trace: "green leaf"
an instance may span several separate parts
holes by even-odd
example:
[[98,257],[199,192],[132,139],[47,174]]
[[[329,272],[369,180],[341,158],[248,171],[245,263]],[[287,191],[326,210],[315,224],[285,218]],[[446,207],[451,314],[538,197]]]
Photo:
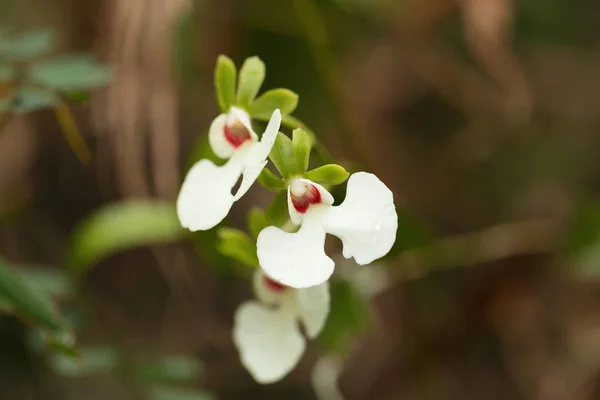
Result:
[[7,60],[16,61],[23,61],[40,56],[52,50],[55,43],[55,35],[53,31],[49,29],[39,29],[37,30],[25,33],[19,36],[10,37],[0,42],[0,55]]
[[71,296],[74,290],[72,283],[65,271],[61,270],[37,267],[27,267],[25,268],[20,268],[17,272],[27,280],[30,284],[46,294],[48,296],[54,298],[66,298]]
[[60,103],[60,98],[53,91],[42,88],[24,87],[18,91],[13,98],[12,103],[13,108],[15,112],[25,113],[48,108],[52,108]]
[[358,291],[350,281],[344,280],[330,281],[331,300],[330,313],[324,328],[318,338],[319,341],[326,351],[339,354],[347,351],[354,338],[367,332],[370,326],[370,311],[365,300],[361,296]]
[[257,56],[246,59],[241,67],[239,75],[239,81],[237,95],[237,103],[242,106],[245,107],[249,106],[254,99],[261,87],[265,77],[265,65]]
[[293,130],[293,135],[292,140],[295,164],[295,169],[296,173],[300,174],[304,174],[308,167],[311,149],[313,144],[313,141],[311,137],[307,132],[300,128]]
[[97,63],[90,54],[77,54],[64,56],[41,62],[30,67],[28,72],[32,81],[38,84],[61,91],[70,91],[88,89],[92,89],[106,85],[111,79],[113,75],[113,69]]
[[275,109],[279,109],[282,115],[286,115],[291,113],[296,109],[298,102],[298,95],[290,90],[282,88],[268,90],[260,96],[252,103],[248,106],[248,111],[251,116],[258,119],[269,119]]
[[54,370],[64,376],[73,377],[81,377],[109,373],[113,371],[119,366],[120,360],[120,356],[117,349],[107,346],[85,348],[81,349],[79,356],[75,358],[63,355],[56,355],[50,360]]
[[285,189],[287,187],[287,183],[282,179],[278,177],[272,172],[268,168],[264,168],[258,178],[258,181],[262,186],[271,191],[277,191]]
[[172,355],[156,361],[146,362],[136,365],[134,372],[136,378],[141,381],[155,383],[184,383],[194,381],[199,377],[203,370],[202,364],[196,359],[192,357],[183,355]]
[[215,70],[215,76],[214,81],[216,92],[217,102],[222,113],[227,113],[231,106],[235,104],[236,69],[235,65],[231,59],[221,54],[218,58]]
[[205,391],[191,390],[176,388],[164,386],[155,386],[150,389],[150,399],[155,400],[216,400],[215,396],[209,392]]
[[270,158],[273,163],[282,176],[287,179],[293,176],[295,172],[294,155],[292,142],[287,136],[280,132],[278,132],[275,143],[269,155]]
[[256,267],[259,265],[257,255],[256,245],[245,232],[232,228],[220,228],[218,231],[219,242],[218,243],[217,248],[221,253],[238,261],[245,265],[252,267]]
[[250,210],[248,217],[248,226],[251,237],[255,240],[260,232],[269,225],[264,211],[258,208],[254,208]]
[[335,164],[329,164],[317,168],[307,172],[304,176],[305,178],[320,184],[331,185],[337,185],[347,180],[349,174],[342,166]]
[[132,247],[176,241],[186,236],[189,232],[181,227],[174,205],[166,202],[137,200],[132,200],[112,204],[104,207],[95,212],[77,226],[72,237],[69,258],[69,267],[74,271],[81,273],[85,272],[91,265],[101,259],[119,251]]
[[275,226],[280,227],[285,224],[289,217],[288,205],[287,198],[287,190],[282,190],[276,194],[275,198],[268,207],[265,214],[267,220],[270,224]]
[[0,260],[0,297],[5,305],[27,321],[53,331],[63,331],[66,327],[66,322],[59,315],[56,310],[54,305],[44,292],[39,289],[14,270],[9,268],[4,260]]

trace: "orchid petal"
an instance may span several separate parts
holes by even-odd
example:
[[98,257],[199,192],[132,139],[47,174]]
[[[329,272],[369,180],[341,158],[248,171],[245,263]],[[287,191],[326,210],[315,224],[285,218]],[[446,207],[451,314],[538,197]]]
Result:
[[296,365],[305,351],[305,341],[298,329],[295,314],[286,309],[273,310],[255,301],[250,301],[243,304],[237,309],[234,319],[233,340],[240,353],[241,362],[254,378],[258,382],[263,384],[272,383],[279,380],[289,373]]
[[296,291],[297,299],[297,307],[298,317],[304,325],[307,336],[311,339],[316,338],[324,326],[330,310],[330,294],[328,281],[320,285],[311,287],[304,289],[299,289]]
[[227,122],[228,125],[234,125],[237,121],[241,122],[250,134],[252,140],[257,140],[258,138],[257,134],[254,131],[252,127],[250,115],[242,109],[238,107],[232,106],[229,111]]
[[295,293],[296,290],[291,288],[286,288],[282,291],[275,291],[266,284],[266,277],[260,268],[257,268],[253,275],[253,292],[256,298],[261,302],[268,305],[280,305],[287,300],[291,293]]
[[182,185],[177,201],[177,212],[182,226],[194,231],[211,229],[224,219],[233,205],[234,200],[231,191],[241,174],[241,166],[233,160],[228,161],[224,166],[219,167],[208,160],[201,160],[190,169]]
[[270,152],[274,145],[281,123],[281,114],[278,108],[273,113],[261,138],[261,140],[249,149],[248,153],[245,157],[245,165],[248,166],[259,164],[268,158]]
[[332,207],[324,216],[322,222],[325,231],[340,238],[343,244],[343,257],[348,258],[353,257],[358,264],[363,265],[370,263],[388,253],[395,241],[398,221],[392,193],[389,188],[374,175],[369,173],[361,172],[351,175],[348,181],[346,198],[343,203],[336,207]]
[[274,280],[284,285],[296,288],[305,288],[321,284],[329,279],[334,269],[334,261],[326,255],[324,251],[325,232],[319,223],[320,216],[316,215],[311,218],[305,218],[303,224],[297,233],[289,233],[272,226],[263,229],[257,239],[257,254],[260,265],[265,273]]
[[224,129],[227,122],[228,116],[227,114],[219,114],[213,121],[210,126],[208,135],[209,139],[209,143],[212,150],[217,157],[224,159],[230,158],[236,149],[225,137]]
[[[329,205],[333,204],[334,200],[333,196],[321,185],[312,181],[305,179],[297,179],[301,182],[310,185],[312,185],[319,191],[321,199],[321,205]],[[287,191],[288,211],[292,222],[297,225],[301,224],[305,214],[298,212],[294,206],[292,201],[291,192],[291,185],[288,185]],[[313,204],[312,207],[316,207]]]

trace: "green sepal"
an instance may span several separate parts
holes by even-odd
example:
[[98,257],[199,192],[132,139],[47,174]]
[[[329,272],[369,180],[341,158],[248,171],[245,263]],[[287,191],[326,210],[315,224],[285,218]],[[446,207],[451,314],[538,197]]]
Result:
[[265,77],[265,65],[258,57],[254,56],[246,59],[241,67],[239,75],[239,81],[237,93],[237,103],[242,106],[245,107],[249,106],[256,96],[261,87]]
[[342,166],[335,164],[328,164],[323,166],[319,167],[305,173],[304,178],[308,179],[314,182],[325,185],[337,185],[342,183],[348,179],[349,174]]
[[268,120],[275,109],[279,109],[282,115],[286,115],[291,113],[296,109],[298,102],[298,95],[290,90],[282,88],[270,90],[264,93],[248,106],[248,111],[251,116],[257,119],[263,119]]
[[272,172],[268,168],[264,168],[258,178],[258,181],[262,186],[271,191],[277,191],[285,189],[287,186],[286,182],[282,179],[278,177]]
[[220,55],[218,58],[215,70],[214,82],[217,102],[222,113],[227,113],[231,106],[235,104],[236,98],[235,92],[236,82],[236,69],[235,65],[231,59],[224,55]]
[[295,175],[294,153],[292,140],[281,132],[279,132],[274,145],[269,155],[270,158],[273,163],[282,176],[287,179]]
[[309,134],[305,130],[298,128],[293,131],[292,143],[293,147],[295,170],[295,174],[304,174],[308,167],[311,149],[313,144],[313,140]]

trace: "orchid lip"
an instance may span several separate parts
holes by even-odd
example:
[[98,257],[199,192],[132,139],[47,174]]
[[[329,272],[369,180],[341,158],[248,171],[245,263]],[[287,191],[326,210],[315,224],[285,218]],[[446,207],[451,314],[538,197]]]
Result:
[[290,185],[290,195],[293,207],[298,212],[302,214],[306,213],[310,205],[316,204],[320,204],[322,201],[321,195],[318,189],[313,184],[300,181],[301,180],[294,180]]
[[237,121],[234,123],[229,125],[225,125],[223,129],[225,140],[226,138],[227,142],[237,149],[246,141],[251,139],[251,135],[247,128],[239,121]]

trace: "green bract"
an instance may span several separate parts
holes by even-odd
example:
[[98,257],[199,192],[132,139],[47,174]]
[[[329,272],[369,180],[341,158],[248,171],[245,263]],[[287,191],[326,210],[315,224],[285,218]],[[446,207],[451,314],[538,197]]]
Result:
[[265,228],[269,225],[264,211],[257,208],[253,208],[249,213],[248,218],[248,228],[251,235],[253,239],[256,239],[261,230]]
[[244,232],[240,230],[232,228],[220,228],[218,232],[219,241],[217,247],[220,253],[236,260],[243,264],[252,267],[258,266],[258,261],[255,241],[254,241]]
[[269,206],[266,211],[266,218],[268,222],[272,225],[280,227],[286,222],[289,217],[288,205],[287,200],[287,191],[283,190],[278,192],[276,196]]

